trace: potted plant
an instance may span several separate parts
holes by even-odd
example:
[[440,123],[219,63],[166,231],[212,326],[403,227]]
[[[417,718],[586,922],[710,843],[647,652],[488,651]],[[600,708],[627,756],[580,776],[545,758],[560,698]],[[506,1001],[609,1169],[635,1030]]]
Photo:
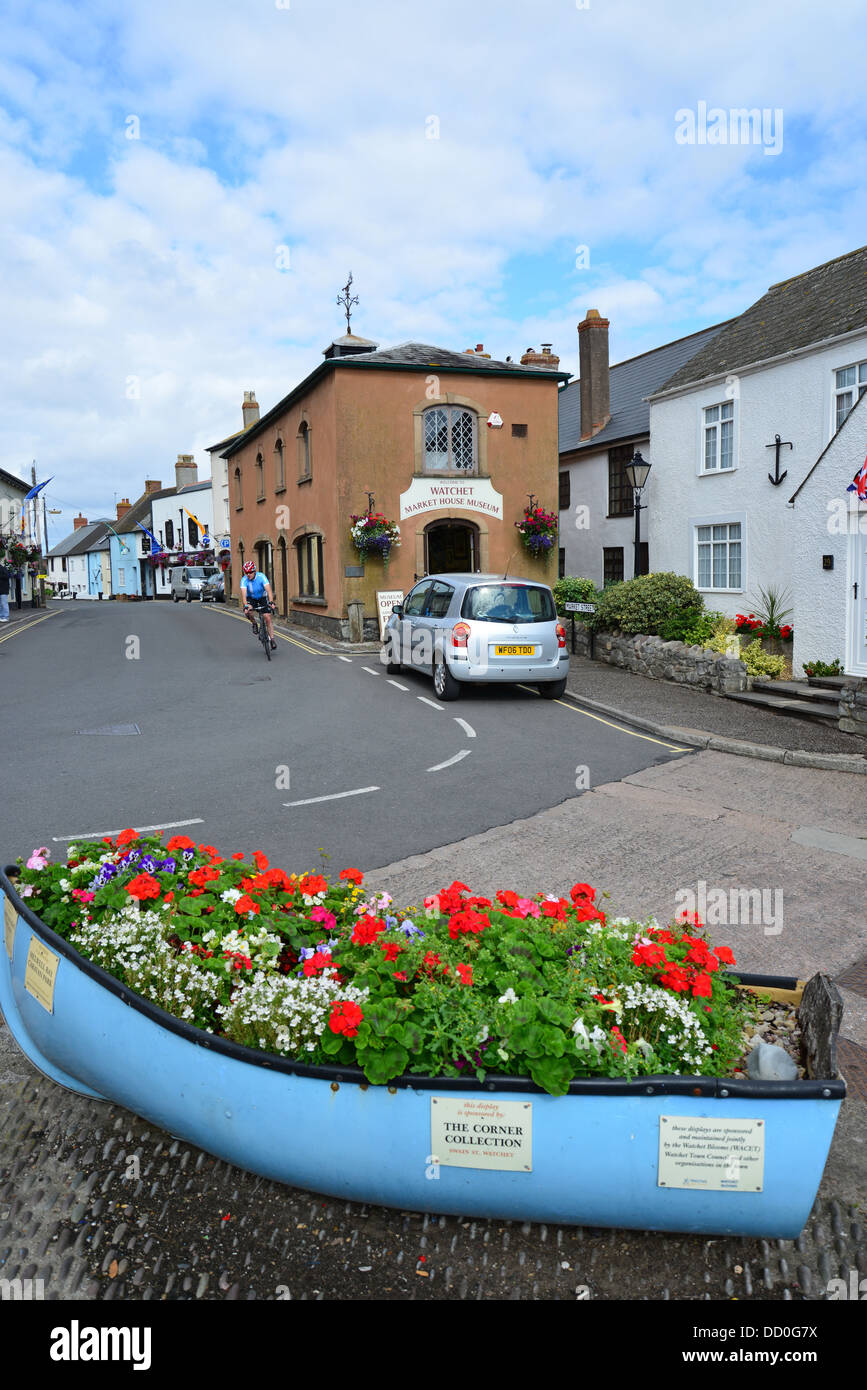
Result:
[[530,505],[524,509],[523,517],[515,523],[525,549],[533,555],[547,560],[556,546],[558,531],[558,517],[552,513],[547,513],[544,509]]
[[400,545],[400,529],[397,523],[390,521],[381,513],[370,511],[364,514],[351,516],[350,534],[354,545],[362,557],[379,556],[383,561],[383,565],[387,568],[389,557],[392,549]]
[[[503,890],[487,900],[456,882],[418,909],[399,910],[386,893],[364,891],[361,872],[345,868],[334,885],[321,874],[289,875],[255,852],[252,864],[186,838],[141,837],[132,829],[99,845],[71,846],[62,864],[52,865],[46,847],[1,876],[6,948],[0,951],[0,1005],[14,1038],[36,1066],[61,1085],[126,1106],[190,1142],[265,1176],[347,1198],[418,1209],[518,1219],[791,1237],[800,1231],[812,1206],[846,1085],[836,1076],[835,1037],[840,1011],[826,981],[734,975],[732,953],[710,943],[694,917],[667,928],[605,917],[589,884],[575,884],[568,898]],[[750,1006],[744,987],[800,1001],[812,1079],[758,1081],[730,1075]]]

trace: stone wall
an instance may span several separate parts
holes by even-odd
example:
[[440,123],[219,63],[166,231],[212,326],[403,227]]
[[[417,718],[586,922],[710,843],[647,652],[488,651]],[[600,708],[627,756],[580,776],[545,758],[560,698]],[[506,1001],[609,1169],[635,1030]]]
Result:
[[859,734],[867,739],[867,680],[854,680],[851,684],[840,690],[838,727],[841,731]]
[[[749,677],[742,661],[697,646],[689,647],[678,641],[663,641],[660,637],[606,632],[596,632],[594,646],[594,658],[652,678],[666,680],[695,687],[719,694],[742,692],[749,689]],[[582,624],[576,624],[576,654],[590,656],[590,630]],[[570,637],[570,628],[566,623],[567,641]]]

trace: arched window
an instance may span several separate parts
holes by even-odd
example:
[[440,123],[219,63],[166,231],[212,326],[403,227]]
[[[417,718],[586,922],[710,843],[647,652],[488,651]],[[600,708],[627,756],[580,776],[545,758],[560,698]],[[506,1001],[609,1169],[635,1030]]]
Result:
[[257,500],[262,501],[265,496],[264,468],[262,455],[258,454],[256,460],[255,468],[256,484],[256,492]]
[[309,533],[298,538],[294,543],[296,555],[299,597],[307,597],[324,598],[324,561],[322,536],[315,533]]
[[165,523],[165,533],[166,547],[169,551],[174,549],[174,529],[173,522],[168,518]]
[[311,439],[309,426],[306,420],[302,420],[299,426],[297,440],[299,480],[310,478],[312,474]]
[[423,466],[425,472],[471,475],[477,471],[477,418],[474,412],[460,406],[435,406],[425,411],[423,418]]
[[285,487],[285,473],[284,448],[282,440],[278,439],[275,445],[274,456],[275,490],[283,490]]
[[236,467],[234,471],[235,501],[236,509],[242,509],[243,505],[242,500],[241,475],[240,467]]

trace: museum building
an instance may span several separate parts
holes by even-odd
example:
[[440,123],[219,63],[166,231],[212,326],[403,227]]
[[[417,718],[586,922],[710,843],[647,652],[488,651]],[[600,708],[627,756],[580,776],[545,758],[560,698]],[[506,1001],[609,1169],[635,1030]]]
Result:
[[[469,571],[517,574],[553,583],[557,577],[557,544],[544,560],[526,551],[516,526],[530,500],[554,515],[558,508],[558,392],[569,377],[547,344],[538,353],[529,348],[519,363],[494,361],[480,345],[463,353],[414,342],[380,351],[377,344],[349,332],[329,344],[322,361],[296,388],[221,450],[227,472],[233,591],[238,592],[242,563],[252,558],[271,580],[279,613],[295,621],[353,641],[378,636],[379,593],[405,592],[425,573]],[[392,548],[386,564],[380,555],[360,554],[352,535],[353,517],[377,511],[400,527],[400,544]]]

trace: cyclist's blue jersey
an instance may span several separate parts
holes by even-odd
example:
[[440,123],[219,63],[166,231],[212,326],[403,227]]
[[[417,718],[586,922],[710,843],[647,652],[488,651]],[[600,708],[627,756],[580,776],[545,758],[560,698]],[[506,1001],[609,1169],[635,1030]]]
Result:
[[244,576],[244,584],[248,598],[262,599],[266,593],[267,576],[261,572],[257,572],[254,576]]

